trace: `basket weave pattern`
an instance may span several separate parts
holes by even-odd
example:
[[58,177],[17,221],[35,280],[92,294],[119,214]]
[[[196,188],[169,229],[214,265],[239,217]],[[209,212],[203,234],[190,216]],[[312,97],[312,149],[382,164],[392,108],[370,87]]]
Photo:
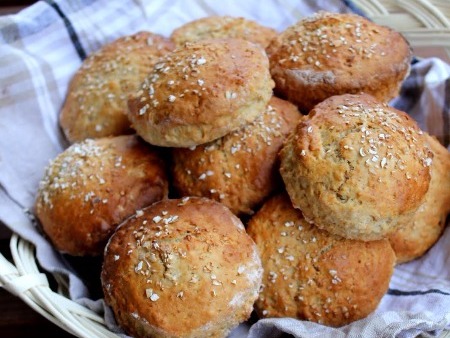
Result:
[[0,255],[0,286],[20,298],[33,309],[58,326],[76,336],[90,338],[94,337],[111,338],[117,338],[118,336],[107,329],[104,322],[104,319],[94,312],[80,305],[64,296],[64,286],[68,281],[55,275],[60,287],[57,292],[52,291],[48,282],[47,276],[39,270],[36,261],[33,245],[21,238],[17,234],[13,234],[10,243],[10,249],[13,259],[15,265],[11,264],[4,256]]
[[378,24],[391,27],[402,33],[407,39],[413,47],[425,47],[432,46],[445,48],[450,57],[450,0],[435,0],[431,1],[425,0],[354,0],[354,3],[371,19]]

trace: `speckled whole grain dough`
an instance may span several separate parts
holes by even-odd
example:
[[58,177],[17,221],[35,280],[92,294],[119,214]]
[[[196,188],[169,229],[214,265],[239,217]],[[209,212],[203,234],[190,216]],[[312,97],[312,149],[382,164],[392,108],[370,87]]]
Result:
[[401,34],[389,28],[378,25],[362,17],[352,14],[345,14],[321,12],[313,16],[303,19],[287,29],[276,38],[269,47],[271,72],[276,84],[276,92],[299,106],[302,111],[308,111],[316,104],[331,96],[348,93],[357,94],[361,92],[369,93],[381,101],[386,102],[398,95],[401,83],[409,73],[412,52],[408,43]]
[[272,40],[276,37],[277,33],[274,29],[263,26],[252,20],[241,17],[221,16],[209,16],[186,23],[173,31],[171,38],[177,46],[182,46],[187,42],[194,42],[214,38],[237,38],[252,42],[259,45],[263,48],[266,48]]
[[165,37],[147,32],[140,32],[133,35],[120,38],[103,46],[100,50],[87,57],[70,82],[66,99],[60,114],[60,124],[68,140],[72,143],[81,141],[87,138],[98,138],[108,136],[115,136],[133,133],[127,115],[127,104],[128,96],[137,90],[148,73],[159,58],[174,48],[173,43]]
[[165,165],[157,151],[134,135],[127,135],[108,138],[90,139],[74,144],[60,154],[50,163],[40,183],[35,205],[35,211],[44,231],[58,251],[76,256],[94,256],[102,254],[106,242],[116,227],[126,218],[134,214],[136,210],[168,197],[168,183]]
[[225,135],[254,120],[266,107],[272,95],[273,82],[270,76],[267,56],[261,48],[247,41],[236,39],[214,39],[187,44],[182,48],[178,48],[159,61],[144,82],[141,88],[129,102],[129,116],[138,134],[151,144],[170,147],[188,147],[212,141]]
[[432,161],[432,154],[426,144],[423,134],[413,119],[405,113],[390,107],[365,94],[357,95],[348,94],[331,97],[316,106],[289,137],[280,153],[281,159],[280,171],[286,187],[294,206],[302,210],[305,217],[321,228],[343,237],[368,241],[386,237],[400,225],[411,220],[415,212],[423,202],[430,183],[430,165]]
[[261,284],[262,268],[255,244],[247,234],[241,221],[224,206],[206,198],[186,197],[182,199],[162,201],[142,210],[122,224],[111,238],[106,248],[101,277],[106,302],[111,306],[117,320],[127,333],[136,337],[225,337],[231,329],[250,316]]
[[286,101],[273,97],[264,112],[254,121],[246,126],[210,143],[198,146],[194,149],[180,148],[173,149],[173,160],[172,175],[174,187],[181,196],[203,196],[219,201],[228,207],[236,214],[252,214],[254,209],[273,191],[282,184],[279,175],[279,168],[278,153],[287,134],[295,128],[295,126],[302,116],[294,105]]
[[255,305],[259,317],[289,317],[312,321],[331,326],[341,326],[366,317],[375,310],[388,287],[395,262],[395,255],[387,239],[367,242],[345,239],[319,229],[305,220],[300,211],[293,208],[288,196],[282,193],[268,201],[257,214],[252,217],[247,228],[249,234],[257,244],[264,268],[263,283],[259,297]]
[[440,144],[438,140],[426,133],[424,133],[430,148],[434,155],[430,168],[431,172],[431,179],[429,188],[425,196],[425,201],[414,214],[412,220],[403,225],[392,234],[388,238],[397,256],[397,263],[402,263],[410,261],[423,255],[440,237],[444,229],[446,218],[450,211],[450,154],[446,148]]

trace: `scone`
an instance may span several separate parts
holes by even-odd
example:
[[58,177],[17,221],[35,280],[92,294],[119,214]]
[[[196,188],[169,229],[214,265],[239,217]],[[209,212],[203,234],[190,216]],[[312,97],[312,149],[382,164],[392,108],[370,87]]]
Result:
[[425,196],[425,201],[419,208],[410,222],[408,222],[389,236],[389,240],[397,256],[397,263],[402,263],[410,261],[423,255],[439,238],[444,228],[446,218],[450,211],[450,153],[433,137],[424,133],[431,150],[434,154],[433,161],[430,167],[431,171],[431,179],[429,189]]
[[155,145],[170,147],[189,147],[212,141],[254,120],[266,107],[272,95],[273,82],[270,76],[267,57],[262,49],[247,41],[235,39],[218,39],[216,40],[207,40],[189,44],[168,54],[156,64],[135,96],[129,100],[129,117],[138,134],[148,142]]
[[365,317],[374,311],[388,288],[395,261],[395,255],[387,240],[365,242],[346,239],[319,229],[305,220],[300,211],[293,208],[288,196],[284,194],[276,196],[267,202],[258,213],[253,216],[248,225],[247,231],[257,244],[264,268],[263,285],[255,307],[260,317],[292,317],[316,322],[330,326],[342,326]]
[[274,39],[277,33],[274,29],[263,26],[254,21],[242,17],[220,16],[210,16],[189,22],[181,26],[173,31],[171,38],[177,46],[184,46],[186,42],[194,42],[214,38],[237,38],[252,42],[259,45],[263,48],[268,47],[269,43]]
[[134,35],[120,38],[113,42],[105,45],[98,51],[87,57],[80,68],[75,74],[70,83],[66,99],[60,115],[60,124],[68,140],[72,143],[81,141],[87,138],[96,138],[129,134],[133,133],[127,115],[127,102],[128,96],[137,90],[148,73],[159,58],[173,49],[173,43],[161,36],[147,32],[141,32]]
[[212,142],[198,146],[193,149],[177,148],[172,151],[173,163],[172,176],[174,186],[181,196],[203,196],[219,201],[228,207],[236,214],[251,214],[256,207],[273,191],[282,184],[278,173],[279,166],[278,153],[286,136],[295,127],[301,116],[295,106],[286,101],[273,97],[265,110],[256,120],[242,128]]
[[167,197],[168,187],[165,165],[156,151],[134,135],[127,135],[110,138],[89,139],[71,146],[58,156],[48,167],[40,183],[35,206],[35,211],[44,231],[56,248],[61,252],[76,256],[100,255],[109,237],[118,224],[141,208]]
[[310,220],[319,227],[342,237],[367,241],[384,238],[392,232],[400,225],[410,221],[423,201],[429,186],[432,155],[418,126],[407,114],[390,107],[365,94],[357,95],[349,94],[331,97],[316,106],[289,137],[281,151],[281,174],[294,207],[301,209],[306,219]]
[[349,93],[356,94],[363,92],[370,94],[381,101],[386,102],[398,95],[401,83],[409,72],[412,53],[406,39],[399,33],[354,14],[345,14],[321,12],[313,16],[303,19],[281,33],[272,43],[269,48],[271,72],[276,84],[276,92],[283,97],[298,105],[301,110],[307,112],[316,104],[331,96]]
[[178,200],[165,200],[144,209],[123,223],[112,236],[105,250],[104,261],[101,277],[106,302],[111,306],[117,320],[127,333],[136,337],[225,337],[231,329],[250,316],[261,284],[262,268],[255,244],[245,231],[243,224],[224,205],[205,198],[186,197]]

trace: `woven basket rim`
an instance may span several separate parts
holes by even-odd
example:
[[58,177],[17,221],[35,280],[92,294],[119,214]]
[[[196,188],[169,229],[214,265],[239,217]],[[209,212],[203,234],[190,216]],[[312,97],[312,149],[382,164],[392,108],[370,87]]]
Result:
[[442,0],[353,0],[353,2],[365,15],[376,23],[390,27],[402,33],[413,47],[442,47],[446,49],[448,55],[450,56],[450,3]]
[[[54,291],[50,288],[47,276],[39,270],[36,260],[34,245],[13,232],[10,242],[10,248],[13,259],[14,265],[10,262],[0,253],[0,286],[21,299],[34,310],[57,326],[75,336],[82,338],[120,338],[121,336],[109,330],[103,318],[91,310],[69,299]],[[444,330],[438,338],[450,338],[450,330]]]
[[43,272],[39,270],[36,260],[34,245],[13,232],[10,242],[10,249],[13,259],[13,263],[7,260],[4,256],[0,254],[0,286],[21,299],[34,310],[50,321],[64,330],[78,337],[89,338],[95,337],[110,338],[118,338],[119,336],[108,329],[103,318],[91,310],[60,294],[52,290],[49,285],[48,278]]

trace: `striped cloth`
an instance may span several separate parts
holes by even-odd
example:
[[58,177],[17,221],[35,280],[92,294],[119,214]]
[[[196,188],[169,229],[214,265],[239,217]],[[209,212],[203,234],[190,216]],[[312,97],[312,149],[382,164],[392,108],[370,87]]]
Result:
[[[218,1],[210,0],[179,1],[173,0],[133,1],[83,0],[57,1],[49,0],[39,2],[16,15],[0,17],[0,220],[14,231],[35,244],[37,257],[42,266],[50,272],[61,272],[69,277],[71,298],[103,314],[102,302],[90,300],[86,286],[63,256],[55,252],[33,224],[30,215],[39,181],[49,160],[68,146],[58,125],[58,114],[66,94],[69,80],[87,55],[97,50],[101,45],[124,35],[146,30],[168,36],[173,29],[188,21],[211,14],[243,16],[280,30],[302,17],[321,9],[339,12],[358,10],[350,1],[278,0]],[[244,324],[231,334],[235,337],[278,337],[284,332],[300,337],[414,337],[421,332],[434,337],[444,328],[450,328],[450,233],[448,228],[440,241],[422,259],[396,267],[389,289],[375,313],[365,319],[339,329],[328,328],[317,324],[290,319],[267,319],[259,321],[251,327]],[[423,129],[437,136],[442,143],[449,147],[450,139],[450,66],[437,59],[426,59],[414,63],[410,77],[405,82],[400,96],[391,103],[412,115]],[[109,325],[114,329],[112,315],[106,315]]]

